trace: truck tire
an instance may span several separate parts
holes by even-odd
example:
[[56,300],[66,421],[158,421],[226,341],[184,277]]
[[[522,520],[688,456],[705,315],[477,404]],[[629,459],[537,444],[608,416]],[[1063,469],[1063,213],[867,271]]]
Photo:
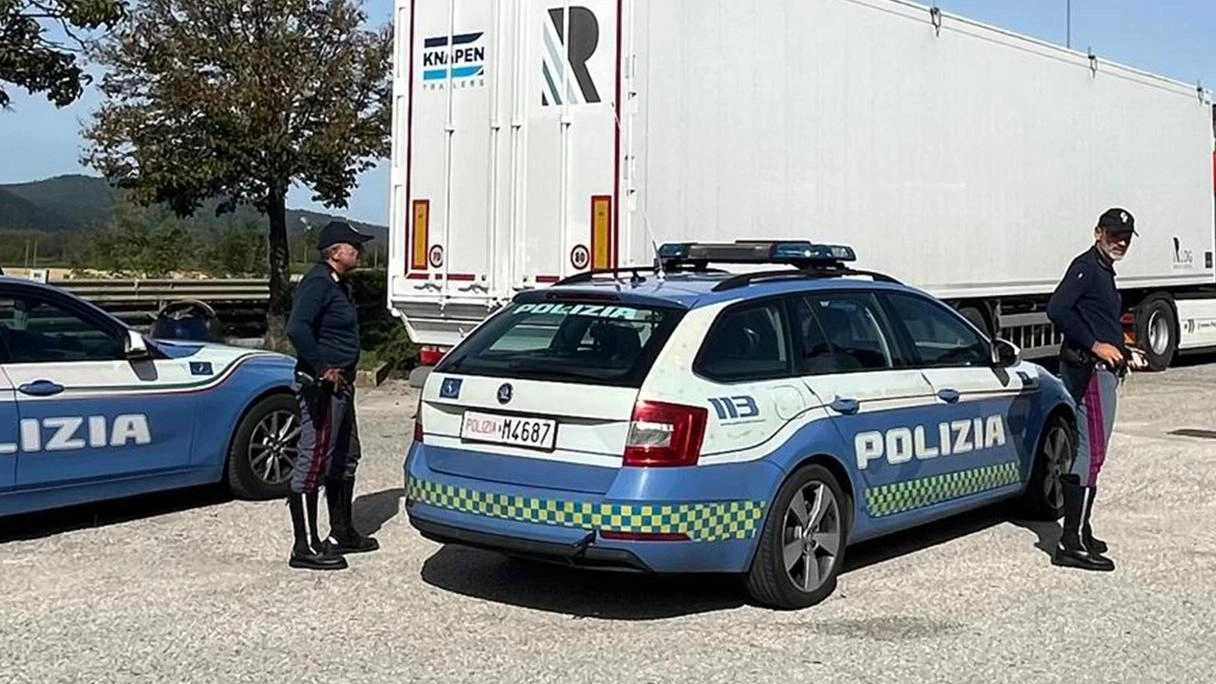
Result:
[[1135,334],[1138,346],[1145,351],[1150,370],[1159,372],[1167,369],[1171,364],[1178,348],[1178,336],[1177,315],[1171,298],[1165,294],[1154,294],[1142,301],[1135,309]]
[[994,332],[990,326],[986,316],[980,308],[972,306],[965,306],[958,309],[959,314],[982,332],[986,336],[990,338],[994,338]]

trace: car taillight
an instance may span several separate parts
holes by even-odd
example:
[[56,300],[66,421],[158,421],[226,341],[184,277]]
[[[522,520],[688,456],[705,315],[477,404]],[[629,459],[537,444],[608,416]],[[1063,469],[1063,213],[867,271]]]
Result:
[[624,454],[624,465],[636,467],[670,467],[695,465],[698,461],[708,417],[707,408],[656,402],[640,401],[635,405],[632,416]]
[[447,350],[443,348],[434,346],[422,346],[419,351],[419,365],[429,367],[436,366],[443,358],[446,354]]

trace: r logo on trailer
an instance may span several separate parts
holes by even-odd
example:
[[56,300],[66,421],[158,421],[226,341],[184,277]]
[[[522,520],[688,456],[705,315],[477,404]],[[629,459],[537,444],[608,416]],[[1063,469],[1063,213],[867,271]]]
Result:
[[[570,6],[568,18],[563,7],[548,9],[548,20],[543,28],[545,48],[543,52],[542,67],[544,82],[542,92],[542,102],[544,106],[568,104],[585,104],[598,103],[602,101],[587,64],[598,48],[600,35],[599,23],[595,15],[589,8],[581,6]],[[562,83],[568,80],[570,85],[563,94]],[[572,78],[563,78],[568,71]],[[568,21],[569,36],[565,35]]]

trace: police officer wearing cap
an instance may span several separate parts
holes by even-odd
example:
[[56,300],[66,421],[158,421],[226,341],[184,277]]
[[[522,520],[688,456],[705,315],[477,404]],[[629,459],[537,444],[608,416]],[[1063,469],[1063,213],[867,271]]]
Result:
[[1115,264],[1126,256],[1136,232],[1134,218],[1125,208],[1111,208],[1100,216],[1094,231],[1094,245],[1073,260],[1049,301],[1047,312],[1049,319],[1065,335],[1060,354],[1060,376],[1078,406],[1076,451],[1071,469],[1061,477],[1064,497],[1063,533],[1052,560],[1055,565],[1100,571],[1113,571],[1115,563],[1104,555],[1108,544],[1093,536],[1091,518],[1098,476],[1104,462],[1115,418],[1118,386],[1129,368],[1140,369],[1147,366],[1143,352],[1125,345],[1122,319],[1123,303],[1115,281]]
[[[374,538],[361,536],[352,525],[352,505],[356,471],[361,452],[355,409],[355,375],[360,353],[359,320],[355,301],[346,278],[360,263],[363,245],[373,237],[355,231],[348,223],[334,221],[323,227],[318,244],[322,260],[301,279],[294,296],[286,333],[296,350],[298,395],[301,411],[301,429],[289,500],[295,540],[289,566],[312,569],[340,569],[348,567],[342,554],[373,551],[380,547]],[[323,542],[317,531],[317,498],[323,480],[325,486],[331,532]]]

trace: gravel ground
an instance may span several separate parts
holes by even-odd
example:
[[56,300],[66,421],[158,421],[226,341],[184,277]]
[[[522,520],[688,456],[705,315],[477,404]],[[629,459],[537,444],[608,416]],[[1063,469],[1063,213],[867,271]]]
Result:
[[170,494],[0,521],[0,682],[404,682],[734,682],[739,681],[914,682],[1209,682],[1216,671],[1216,442],[1168,434],[1178,428],[1216,428],[1215,367],[1210,358],[1163,374],[1135,376],[1125,390],[1095,518],[1096,531],[1111,542],[1116,573],[1090,574],[1053,568],[1047,555],[1059,528],[1010,520],[999,507],[852,549],[837,592],[820,606],[800,612],[775,612],[751,606],[730,577],[659,579],[531,566],[473,550],[440,547],[419,537],[401,513],[401,465],[416,395],[400,383],[364,393],[359,409],[365,452],[355,515],[384,545],[380,553],[351,557],[352,568],[337,574],[289,570],[290,522],[285,504],[226,501],[209,491]]

